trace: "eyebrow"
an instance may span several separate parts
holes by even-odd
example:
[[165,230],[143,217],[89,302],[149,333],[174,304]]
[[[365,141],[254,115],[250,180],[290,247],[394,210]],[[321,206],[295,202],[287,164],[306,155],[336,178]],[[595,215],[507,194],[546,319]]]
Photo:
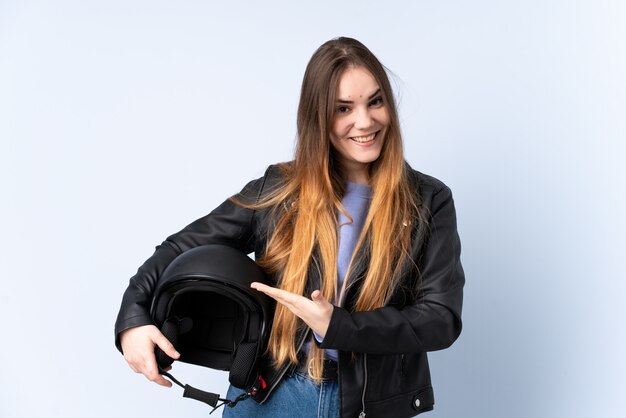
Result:
[[[368,97],[368,101],[372,99],[376,96],[381,92],[381,89],[379,87],[377,90]],[[351,104],[354,102],[350,100],[337,99],[338,104],[339,103],[346,104]]]

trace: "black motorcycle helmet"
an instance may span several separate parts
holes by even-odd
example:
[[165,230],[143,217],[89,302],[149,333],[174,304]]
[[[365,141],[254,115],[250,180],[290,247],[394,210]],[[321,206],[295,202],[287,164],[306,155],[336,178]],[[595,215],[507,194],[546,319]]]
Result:
[[[257,264],[240,250],[222,245],[204,245],[184,252],[172,261],[163,273],[155,288],[151,311],[152,320],[180,354],[179,361],[220,370],[230,371],[229,376],[230,383],[247,391],[256,389],[259,378],[257,362],[265,349],[274,309],[273,299],[249,287],[252,282],[267,283],[267,277]],[[157,347],[156,356],[159,368],[164,369],[174,361]],[[180,384],[169,375],[175,383]]]

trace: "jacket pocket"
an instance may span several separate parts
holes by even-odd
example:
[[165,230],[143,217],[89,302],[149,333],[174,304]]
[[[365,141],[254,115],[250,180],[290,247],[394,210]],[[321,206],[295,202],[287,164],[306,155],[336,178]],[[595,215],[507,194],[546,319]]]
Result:
[[383,418],[394,417],[398,418],[403,417],[412,417],[423,412],[432,410],[434,406],[433,388],[429,385],[419,389],[399,394],[389,398],[367,403],[367,418]]
[[376,355],[368,354],[367,359],[368,378],[366,399],[375,401],[388,398],[404,391],[412,389],[406,386],[406,382],[403,378],[402,359],[400,354],[392,355]]

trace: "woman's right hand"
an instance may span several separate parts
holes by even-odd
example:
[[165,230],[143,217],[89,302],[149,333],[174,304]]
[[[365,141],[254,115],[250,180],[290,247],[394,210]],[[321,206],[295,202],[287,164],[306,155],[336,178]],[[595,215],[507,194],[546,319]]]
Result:
[[171,387],[172,383],[161,375],[158,370],[154,350],[157,345],[162,350],[171,358],[178,359],[180,355],[171,343],[160,331],[155,325],[146,325],[130,328],[122,332],[120,336],[120,341],[124,357],[130,367],[134,372],[143,374],[149,380],[165,387]]

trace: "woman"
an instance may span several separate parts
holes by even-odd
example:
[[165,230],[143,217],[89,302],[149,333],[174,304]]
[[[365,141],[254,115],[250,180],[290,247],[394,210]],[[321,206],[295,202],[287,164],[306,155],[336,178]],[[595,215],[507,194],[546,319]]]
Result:
[[[267,386],[255,395],[256,402],[246,401],[224,410],[224,416],[251,417],[311,416],[346,417],[409,417],[433,408],[434,403],[426,352],[449,347],[460,334],[463,276],[454,205],[450,189],[440,181],[410,168],[404,160],[400,129],[391,87],[383,66],[365,46],[352,38],[337,38],[322,45],[313,55],[305,71],[298,112],[298,142],[294,161],[269,167],[264,176],[249,183],[242,191],[209,214],[168,238],[130,281],[116,325],[116,342],[132,369],[159,384],[170,387],[171,383],[158,374],[153,352],[156,344],[174,359],[179,354],[151,322],[149,312],[150,293],[164,268],[180,253],[195,246],[212,243],[226,244],[255,254],[258,262],[271,276],[275,287],[255,283],[251,286],[278,301],[262,370]],[[242,391],[231,386],[228,396],[231,400]]]

